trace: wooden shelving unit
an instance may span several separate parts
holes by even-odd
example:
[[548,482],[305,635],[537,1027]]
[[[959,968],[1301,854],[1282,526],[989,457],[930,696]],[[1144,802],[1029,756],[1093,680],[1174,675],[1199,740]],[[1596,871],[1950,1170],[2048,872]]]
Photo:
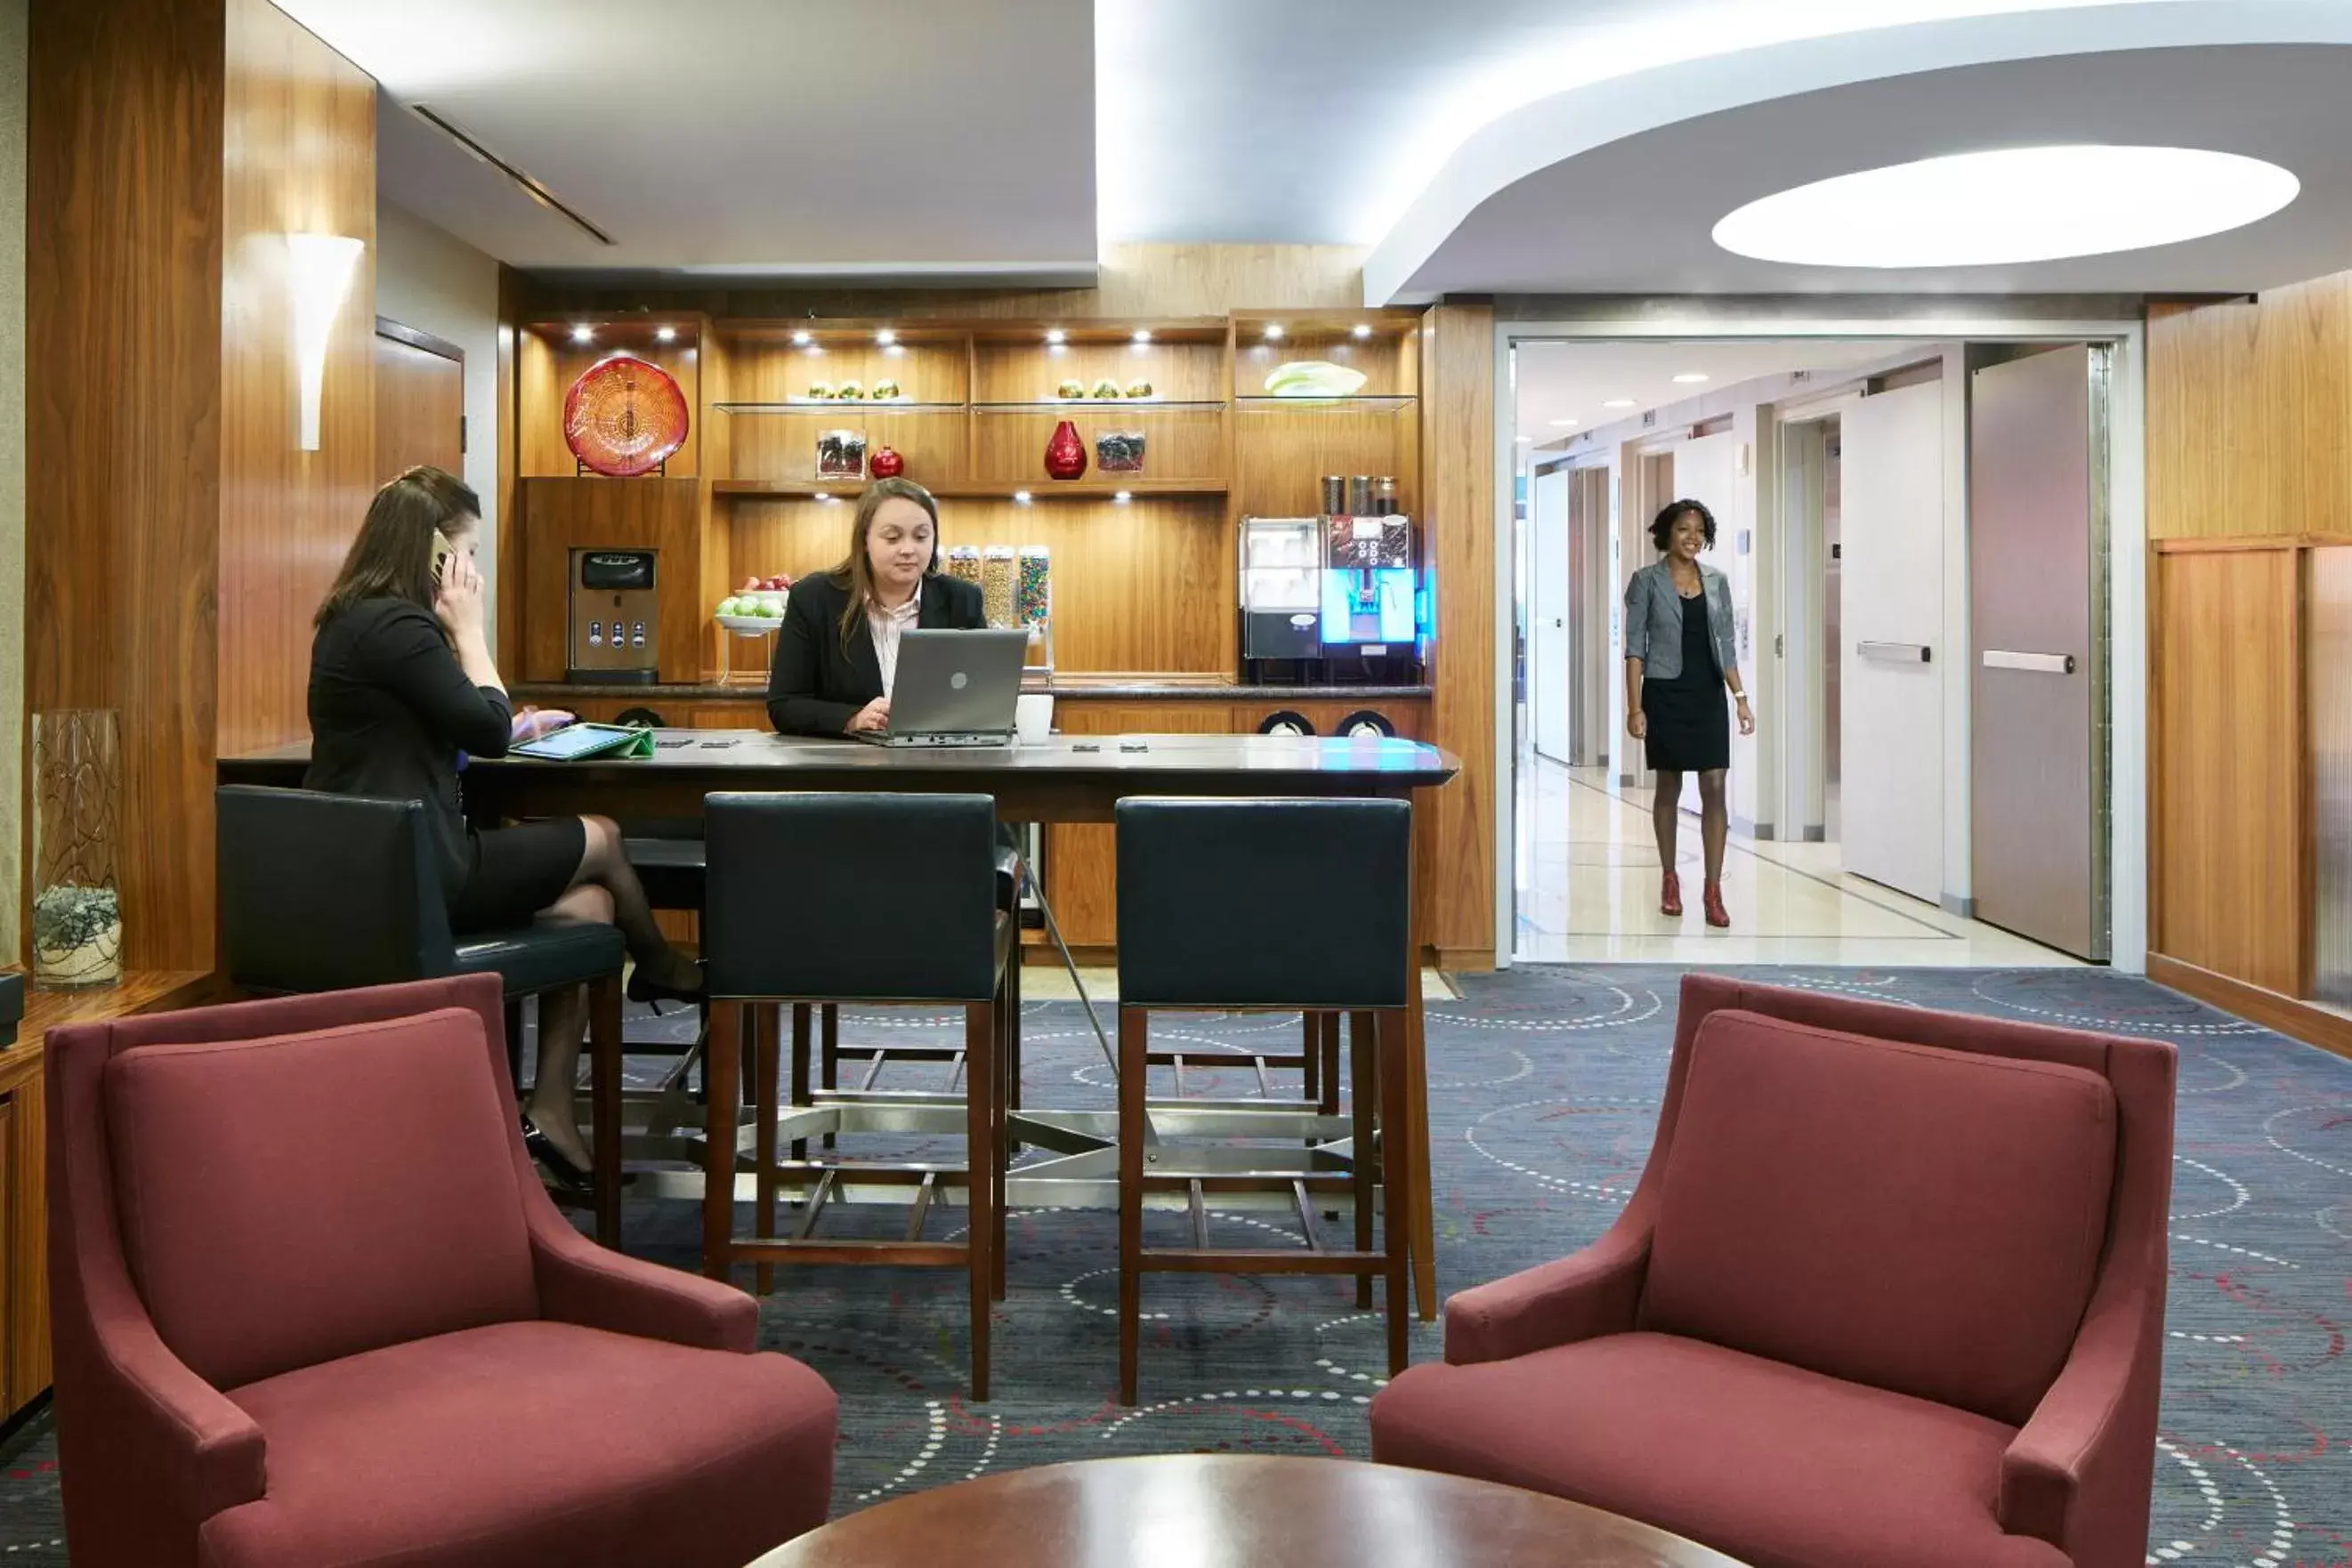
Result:
[[[1399,310],[1313,316],[1256,310],[1205,320],[755,321],[688,314],[594,314],[528,323],[518,349],[521,471],[528,481],[575,477],[561,431],[562,395],[581,372],[613,352],[646,357],[676,375],[693,409],[693,434],[662,477],[696,479],[695,549],[663,611],[707,621],[710,606],[747,577],[822,571],[838,560],[847,543],[848,510],[867,482],[817,473],[818,434],[851,428],[866,436],[868,458],[887,445],[943,503],[943,545],[1046,545],[1055,560],[1055,659],[1062,673],[1135,671],[1204,684],[1238,679],[1237,543],[1241,518],[1312,514],[1327,472],[1393,477],[1404,511],[1420,516],[1420,312]],[[527,549],[538,552],[615,542],[588,536],[616,514],[597,498],[613,480],[582,479],[575,485],[525,484]],[[1263,382],[1276,363],[1303,357],[1349,364],[1367,377],[1356,395],[1324,400],[1266,396]],[[528,680],[561,679],[545,665],[562,638],[541,622],[566,613],[547,573],[528,571]],[[1091,459],[1083,479],[1055,482],[1042,471],[1045,444],[1063,419],[1076,425]],[[1104,474],[1095,463],[1097,437],[1125,430],[1144,437],[1143,471]],[[699,659],[664,653],[663,679],[692,683],[718,667],[717,627],[701,630]],[[814,396],[848,380],[870,395],[852,400]],[[1100,382],[1149,395],[1091,396]],[[870,396],[878,383],[896,384],[888,399]],[[672,528],[664,555],[686,542]]]

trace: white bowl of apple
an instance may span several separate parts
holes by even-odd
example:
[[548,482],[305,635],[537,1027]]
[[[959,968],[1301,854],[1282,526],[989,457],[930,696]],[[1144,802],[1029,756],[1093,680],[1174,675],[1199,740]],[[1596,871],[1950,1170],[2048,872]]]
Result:
[[778,574],[770,577],[750,577],[737,594],[719,603],[713,617],[729,631],[745,637],[763,636],[777,630],[785,609],[791,582],[787,576]]

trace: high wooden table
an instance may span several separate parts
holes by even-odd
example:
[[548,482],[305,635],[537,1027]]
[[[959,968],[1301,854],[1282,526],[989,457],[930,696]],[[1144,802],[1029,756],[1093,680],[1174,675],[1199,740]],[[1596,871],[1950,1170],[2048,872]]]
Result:
[[1736,1560],[1678,1536],[1580,1504],[1486,1482],[1383,1466],[1321,1458],[1172,1455],[1087,1461],[1019,1470],[908,1496],[844,1518],[761,1557],[751,1568],[915,1568],[945,1563],[1014,1563],[1037,1568],[1743,1568]]
[[[1459,762],[1436,748],[1405,741],[1219,734],[1057,737],[1043,744],[980,749],[895,749],[737,731],[660,730],[654,757],[554,763],[519,758],[473,761],[463,776],[467,805],[478,820],[594,814],[621,817],[699,818],[706,794],[729,791],[874,791],[989,794],[1007,823],[1109,823],[1120,798],[1134,795],[1395,798],[1408,800],[1454,777]],[[1022,1168],[1008,1184],[1008,1201],[1023,1205],[1102,1206],[1116,1184],[1115,1111],[1062,1110],[1026,1105],[1013,1119],[1013,1135],[1057,1157]],[[1437,1313],[1417,924],[1409,977],[1408,1076],[1413,1093],[1399,1129],[1407,1139],[1412,1191],[1389,1197],[1406,1215],[1417,1298],[1424,1320]],[[1295,1138],[1344,1143],[1353,1130],[1343,1119],[1223,1104],[1205,1110],[1157,1102],[1150,1110],[1156,1127],[1214,1137]],[[310,752],[306,742],[220,761],[221,782],[299,786]],[[845,1092],[824,1112],[840,1130],[908,1131],[936,1109],[898,1102],[862,1108]],[[671,1177],[639,1190],[667,1193],[677,1183]]]

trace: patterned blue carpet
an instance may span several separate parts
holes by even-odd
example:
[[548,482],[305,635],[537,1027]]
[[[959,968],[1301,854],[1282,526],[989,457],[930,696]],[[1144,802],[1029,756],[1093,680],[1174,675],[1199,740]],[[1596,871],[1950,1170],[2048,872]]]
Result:
[[[2344,1365],[2352,1268],[2352,1065],[2137,980],[2099,971],[1751,970],[1756,978],[1881,999],[2168,1038],[2182,1049],[2168,1357],[2150,1561],[2205,1565],[2352,1565],[2352,1376]],[[1381,1320],[1355,1312],[1351,1284],[1304,1279],[1157,1277],[1147,1282],[1142,1406],[1116,1405],[1116,1223],[1108,1213],[1018,1213],[1012,1221],[1011,1294],[995,1317],[996,1399],[967,1405],[961,1276],[916,1271],[811,1269],[783,1274],[765,1307],[765,1340],[821,1369],[844,1397],[836,1510],[994,1470],[1076,1458],[1175,1450],[1366,1454],[1366,1406],[1383,1365]],[[1640,1171],[1650,1141],[1670,1042],[1678,968],[1532,967],[1464,981],[1465,1000],[1430,1008],[1431,1100],[1441,1287],[1483,1281],[1575,1249],[1606,1228]],[[0,1555],[18,1563],[62,1563],[53,1442],[42,1420],[0,1451]],[[1108,1106],[1107,1071],[1075,1004],[1041,1003],[1024,1019],[1028,1103]],[[698,1232],[688,1205],[636,1203],[627,1215],[632,1251],[691,1267]],[[1255,1018],[1172,1020],[1160,1030],[1207,1054],[1296,1040],[1296,1022]],[[848,1019],[845,1038],[924,1039],[928,1019]],[[1254,1074],[1188,1071],[1186,1092],[1227,1098],[1257,1093]],[[1237,1243],[1285,1244],[1267,1216],[1226,1215],[1212,1225]],[[1415,1358],[1439,1354],[1437,1326],[1415,1325]],[[677,1020],[637,1021],[636,1033],[682,1027]]]

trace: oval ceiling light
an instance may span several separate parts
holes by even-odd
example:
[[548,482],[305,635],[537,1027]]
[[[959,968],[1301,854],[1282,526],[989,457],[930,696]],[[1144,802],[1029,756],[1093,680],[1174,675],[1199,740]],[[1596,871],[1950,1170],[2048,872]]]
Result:
[[1736,209],[1715,225],[1713,238],[1725,250],[1760,260],[1813,266],[1884,268],[1979,266],[2117,253],[2175,243],[2244,226],[2285,207],[2300,191],[2297,177],[2279,166],[2242,155],[2201,150],[2142,146],[2063,145],[2005,149],[1949,155],[1837,176],[1768,196]]

